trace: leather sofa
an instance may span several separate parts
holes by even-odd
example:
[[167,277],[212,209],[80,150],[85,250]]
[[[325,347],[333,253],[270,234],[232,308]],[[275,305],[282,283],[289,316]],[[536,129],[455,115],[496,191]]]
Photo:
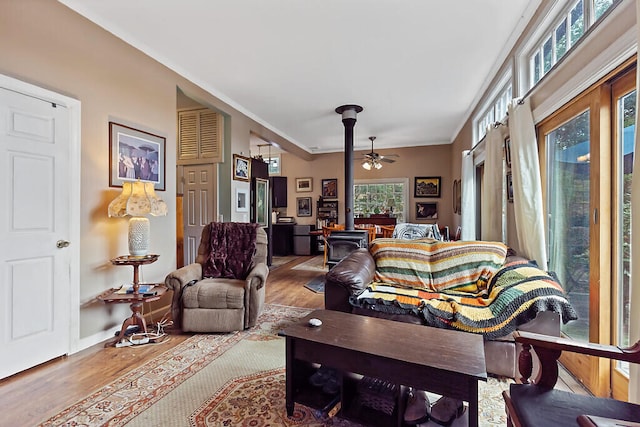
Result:
[[[373,281],[376,271],[376,262],[369,250],[363,248],[352,252],[327,273],[325,280],[325,309],[334,310],[417,324],[427,325],[424,318],[414,314],[401,314],[377,311],[373,309],[356,306],[350,303],[350,298],[361,293]],[[520,344],[515,343],[511,333],[505,336],[491,339],[485,339],[485,356],[487,373],[516,379],[518,354],[521,350]],[[560,329],[561,315],[554,311],[540,311],[534,319],[519,325],[516,329],[554,336],[560,336]],[[514,258],[507,257],[505,264]]]

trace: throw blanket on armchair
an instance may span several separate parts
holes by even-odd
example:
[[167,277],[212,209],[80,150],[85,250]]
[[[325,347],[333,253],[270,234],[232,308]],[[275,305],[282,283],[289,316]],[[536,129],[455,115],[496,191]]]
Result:
[[209,227],[209,255],[203,266],[203,277],[216,278],[223,277],[221,278],[245,279],[250,271],[252,259],[256,249],[256,240],[258,224],[252,223],[237,223],[233,222],[225,223],[213,222],[206,226]]
[[566,298],[561,285],[549,275],[532,264],[524,262],[516,262],[505,265],[490,280],[486,289],[476,293],[451,290],[440,292],[433,292],[416,289],[402,288],[383,283],[373,283],[359,295],[350,298],[351,305],[389,313],[402,314],[412,313],[422,317],[427,325],[481,334],[487,339],[493,339],[507,335],[515,330],[517,326],[534,319],[539,311],[553,311],[561,314],[564,323],[577,319],[577,314]]

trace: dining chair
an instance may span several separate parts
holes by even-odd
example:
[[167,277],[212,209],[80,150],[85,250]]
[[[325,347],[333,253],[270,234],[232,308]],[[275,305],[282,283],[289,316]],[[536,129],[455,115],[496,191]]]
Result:
[[331,226],[322,226],[322,230],[323,234],[322,235],[324,242],[324,249],[323,268],[325,268],[327,264],[328,250],[328,238],[333,230],[345,230],[345,224],[335,224]]
[[382,233],[382,237],[385,238],[390,238],[393,236],[393,232],[395,228],[395,225],[381,225],[380,228]]
[[361,225],[355,225],[356,230],[357,229],[364,230],[368,231],[368,239],[369,237],[368,243],[370,244],[377,236],[378,229],[376,225],[370,224],[363,224]]

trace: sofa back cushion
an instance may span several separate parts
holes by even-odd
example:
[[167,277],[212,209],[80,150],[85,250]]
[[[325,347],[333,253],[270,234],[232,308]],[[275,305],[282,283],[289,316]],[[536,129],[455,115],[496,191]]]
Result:
[[504,263],[507,252],[507,246],[501,242],[467,241],[446,242],[430,239],[421,239],[411,240],[382,238],[374,240],[369,249],[376,263],[375,281],[429,291],[440,292],[447,290],[474,292],[485,289],[488,281]]

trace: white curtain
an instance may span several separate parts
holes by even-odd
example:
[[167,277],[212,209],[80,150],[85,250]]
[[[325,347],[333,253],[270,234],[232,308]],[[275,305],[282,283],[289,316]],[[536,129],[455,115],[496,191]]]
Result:
[[[631,202],[631,278],[630,301],[630,342],[635,344],[640,338],[640,220],[634,220],[635,214],[640,212],[640,179],[638,179],[640,172],[640,134],[638,122],[638,114],[640,103],[636,96],[636,132],[635,139]],[[637,364],[630,364],[629,398],[631,402],[640,403],[640,366]],[[640,22],[640,0],[636,0],[636,6],[637,18],[636,22]],[[637,72],[636,85],[636,91],[640,86],[640,68]],[[638,45],[640,45],[640,26],[636,25],[638,41]]]
[[474,161],[473,154],[469,149],[462,152],[461,181],[461,240],[476,240],[475,211],[475,198],[474,175]]
[[513,100],[509,106],[509,128],[510,132],[513,190],[515,221],[519,248],[524,253],[520,254],[536,261],[541,269],[547,270],[547,259],[544,226],[544,219],[542,195],[539,160],[535,129],[529,101],[525,99],[524,101]]
[[494,126],[490,126],[486,135],[485,155],[483,183],[482,205],[481,216],[481,239],[487,241],[503,241],[503,184],[504,180],[503,161],[503,141],[500,129]]

